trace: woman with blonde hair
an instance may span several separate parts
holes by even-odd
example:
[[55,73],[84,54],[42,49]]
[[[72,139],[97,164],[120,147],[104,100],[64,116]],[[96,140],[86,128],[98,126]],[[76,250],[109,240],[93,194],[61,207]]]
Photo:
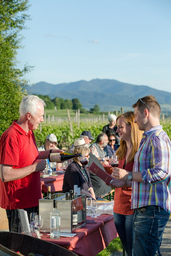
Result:
[[[114,209],[113,207],[114,215],[114,220],[117,231],[122,242],[124,248],[128,256],[132,256],[133,226],[133,210],[131,209],[131,205],[132,181],[122,181],[116,179],[115,182]],[[142,132],[138,128],[137,124],[134,122],[135,118],[134,113],[131,111],[125,113],[118,116],[116,121],[117,125],[117,131],[120,137],[120,147],[117,149],[116,154],[118,157],[119,163],[118,168],[128,170],[126,171],[132,172],[133,168],[134,161],[134,157],[139,147],[140,142],[142,138]]]

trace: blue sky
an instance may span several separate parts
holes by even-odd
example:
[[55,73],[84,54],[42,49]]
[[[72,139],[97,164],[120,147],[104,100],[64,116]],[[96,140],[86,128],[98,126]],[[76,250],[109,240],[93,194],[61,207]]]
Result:
[[30,85],[41,81],[55,84],[83,80],[89,80],[97,78],[106,79],[114,79],[124,82],[139,85],[147,85],[154,88],[171,92],[171,0],[66,0],[29,0],[30,7],[28,12],[31,20],[26,22],[26,29],[20,33],[25,37],[22,41],[23,49],[19,50],[17,58],[19,62],[18,66],[22,68],[25,63],[34,67],[31,72],[27,74],[26,79],[28,79]]

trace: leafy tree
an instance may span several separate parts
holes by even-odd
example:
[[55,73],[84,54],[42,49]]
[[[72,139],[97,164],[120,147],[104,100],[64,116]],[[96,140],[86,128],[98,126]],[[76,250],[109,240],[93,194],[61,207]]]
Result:
[[96,113],[100,112],[100,109],[98,105],[96,105],[98,104],[94,105],[94,107],[90,109],[90,113]]
[[24,88],[25,82],[22,78],[23,74],[28,70],[25,66],[22,71],[16,68],[17,63],[16,60],[17,50],[20,46],[21,38],[19,37],[19,33],[24,27],[24,23],[28,15],[25,14],[25,12],[28,8],[28,0],[0,0],[0,136],[12,122],[13,120],[18,118],[19,112],[19,104],[23,96],[24,92]]
[[46,105],[45,110],[46,108],[49,109],[54,109],[55,107],[54,103],[48,95],[43,96],[45,95],[38,95],[38,97],[39,97],[45,101]]
[[67,99],[65,100],[66,106],[67,109],[72,109],[73,107],[72,101]]
[[57,97],[52,100],[53,101],[55,106],[56,106],[57,109],[61,109],[61,102],[59,97]]
[[67,108],[66,105],[65,100],[61,98],[60,99],[61,105],[61,109],[66,109]]
[[78,98],[74,98],[73,100],[72,98],[73,109],[78,110],[78,109],[82,109],[82,105],[79,100]]

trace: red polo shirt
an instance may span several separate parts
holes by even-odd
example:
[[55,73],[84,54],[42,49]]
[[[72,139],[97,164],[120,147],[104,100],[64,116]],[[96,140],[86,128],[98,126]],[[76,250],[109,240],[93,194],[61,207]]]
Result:
[[[134,211],[131,208],[131,201],[132,187],[124,187],[122,188],[115,188],[114,202],[114,206],[113,211],[116,213],[125,215],[129,215],[133,214]],[[132,162],[125,165],[124,169],[128,171],[132,171],[133,169],[133,162]],[[120,160],[119,163],[118,168],[122,168],[122,170],[125,162],[125,159],[122,160]]]
[[[12,125],[3,133],[0,139],[0,164],[10,165],[15,169],[25,167],[33,164],[38,157],[38,152],[35,140],[34,133],[30,130],[28,134],[14,121]],[[37,172],[29,175],[23,178],[13,181],[3,183],[0,179],[0,207],[7,209],[21,209],[33,207],[38,206],[39,200],[41,197],[40,174],[41,173]]]

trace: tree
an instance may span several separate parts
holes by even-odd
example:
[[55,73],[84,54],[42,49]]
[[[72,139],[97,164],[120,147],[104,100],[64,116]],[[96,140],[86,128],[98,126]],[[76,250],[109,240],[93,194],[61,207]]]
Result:
[[90,113],[96,113],[100,112],[100,109],[98,105],[96,105],[98,104],[94,105],[94,107],[90,109]]
[[20,46],[21,38],[19,37],[19,33],[24,27],[24,23],[28,15],[25,14],[25,12],[28,8],[28,0],[0,0],[0,135],[11,124],[13,120],[18,118],[19,112],[19,104],[25,92],[24,87],[26,82],[22,77],[25,72],[28,71],[28,67],[23,67],[23,71],[16,68],[17,62],[16,60],[17,50]]
[[78,98],[74,98],[73,100],[72,98],[73,109],[75,110],[82,109],[82,105],[79,100]]
[[53,101],[57,109],[60,109],[61,107],[60,98],[59,97],[55,97],[52,101]]
[[73,104],[71,100],[66,99],[65,101],[66,105],[67,110],[68,109],[72,109],[73,108]]
[[45,101],[46,105],[45,110],[46,108],[49,109],[54,109],[55,107],[54,103],[48,95],[43,96],[45,95],[37,95],[37,96]]

